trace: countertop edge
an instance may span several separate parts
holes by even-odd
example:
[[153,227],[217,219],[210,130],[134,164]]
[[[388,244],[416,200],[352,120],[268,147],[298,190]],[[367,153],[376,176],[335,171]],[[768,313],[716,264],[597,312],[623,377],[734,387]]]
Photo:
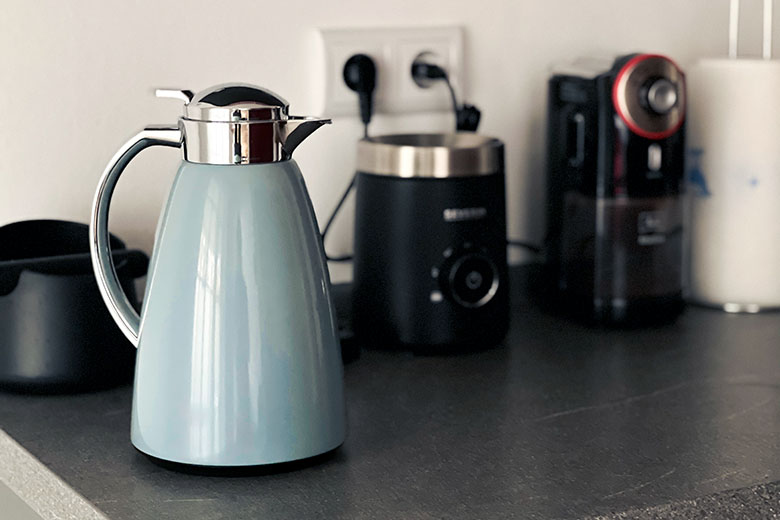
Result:
[[24,501],[32,509],[45,520],[109,520],[104,514],[50,470],[45,465],[7,434],[4,430],[0,429],[0,463],[0,480]]
[[780,518],[780,501],[777,497],[780,486],[780,481],[768,481],[745,487],[725,490],[710,494],[688,499],[677,500],[670,503],[647,507],[633,508],[626,511],[594,516],[589,516],[584,520],[615,520],[630,519],[635,520],[684,519],[719,518],[725,519],[742,518]]

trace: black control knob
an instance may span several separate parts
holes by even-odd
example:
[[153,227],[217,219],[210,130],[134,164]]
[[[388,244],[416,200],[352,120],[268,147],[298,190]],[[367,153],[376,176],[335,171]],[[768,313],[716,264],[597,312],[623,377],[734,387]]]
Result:
[[463,307],[472,308],[480,307],[488,303],[496,294],[499,284],[499,275],[496,265],[490,258],[480,251],[472,251],[466,250],[452,256],[442,270],[440,278],[445,293],[454,301]]

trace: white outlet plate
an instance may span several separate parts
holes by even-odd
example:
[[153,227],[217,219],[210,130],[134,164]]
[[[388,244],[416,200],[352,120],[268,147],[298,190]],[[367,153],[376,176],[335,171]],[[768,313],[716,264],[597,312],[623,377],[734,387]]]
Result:
[[463,37],[462,28],[455,26],[431,27],[351,29],[319,29],[322,38],[325,81],[323,108],[322,113],[326,116],[342,116],[359,115],[357,94],[346,86],[343,79],[343,67],[349,57],[358,53],[366,54],[373,58],[377,67],[377,85],[374,94],[374,113],[395,113],[451,110],[452,106],[448,91],[444,85],[435,84],[428,88],[421,88],[411,79],[411,65],[417,55],[423,52],[433,52],[436,56],[436,63],[444,67],[457,91],[462,97],[463,80],[461,74],[463,67]]

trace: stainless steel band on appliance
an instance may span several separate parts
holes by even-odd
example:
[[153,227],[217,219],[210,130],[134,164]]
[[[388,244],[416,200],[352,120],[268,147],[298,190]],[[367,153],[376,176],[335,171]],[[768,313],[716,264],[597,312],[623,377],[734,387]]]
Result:
[[365,173],[410,178],[417,177],[432,178],[464,177],[494,174],[503,171],[504,147],[500,140],[469,133],[457,133],[455,134],[403,134],[372,137],[361,140],[358,144],[357,161],[357,171]]

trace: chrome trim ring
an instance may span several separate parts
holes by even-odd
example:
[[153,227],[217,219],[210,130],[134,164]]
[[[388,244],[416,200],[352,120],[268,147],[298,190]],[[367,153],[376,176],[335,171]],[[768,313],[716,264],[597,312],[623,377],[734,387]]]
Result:
[[331,123],[328,119],[291,116],[287,119],[249,122],[210,122],[185,119],[180,119],[180,125],[183,135],[184,159],[189,162],[202,164],[225,165],[238,165],[276,162],[289,159],[295,147],[315,129],[321,125]]
[[417,177],[440,178],[489,175],[502,172],[504,167],[504,145],[500,140],[471,133],[464,132],[451,134],[400,134],[371,137],[359,141],[357,153],[357,172],[409,178]]
[[274,162],[282,160],[283,156],[280,122],[254,123],[224,123],[197,121],[182,119],[181,123],[184,136],[184,159],[189,162],[202,164],[231,165]]

